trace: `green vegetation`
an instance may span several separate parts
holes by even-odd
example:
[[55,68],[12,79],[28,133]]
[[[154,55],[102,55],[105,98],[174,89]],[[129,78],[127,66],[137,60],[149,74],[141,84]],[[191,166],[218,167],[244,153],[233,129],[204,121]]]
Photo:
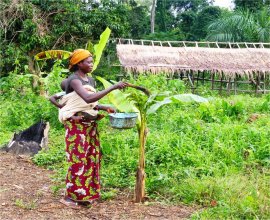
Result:
[[[229,218],[240,219],[251,219],[255,218],[266,219],[270,217],[270,205],[269,201],[270,193],[270,156],[269,131],[270,121],[269,117],[270,103],[270,96],[254,97],[247,95],[239,95],[228,97],[222,97],[214,96],[209,103],[192,103],[188,104],[178,103],[165,106],[159,109],[156,114],[149,115],[148,120],[149,133],[146,145],[146,194],[154,200],[177,203],[195,204],[203,207],[202,211],[194,214],[192,218],[213,219]],[[38,165],[57,170],[55,192],[62,186],[58,183],[63,183],[66,169],[63,137],[64,131],[62,126],[57,120],[57,110],[46,99],[33,95],[30,91],[29,84],[25,83],[30,79],[25,77],[23,82],[25,94],[19,97],[13,95],[13,86],[16,91],[23,88],[11,84],[5,95],[1,97],[1,110],[0,137],[0,144],[7,142],[11,133],[16,130],[22,129],[39,119],[47,120],[51,123],[49,151],[42,151],[34,157],[34,162]],[[106,192],[104,199],[112,197],[118,189],[127,188],[134,189],[135,175],[139,153],[137,129],[119,130],[110,128],[108,118],[104,118],[99,124],[103,151],[102,172],[103,187]],[[142,76],[137,79],[129,79],[132,83],[143,86],[154,92],[169,90],[174,94],[185,93],[185,87],[182,81],[176,80],[165,81],[165,77],[149,76]],[[27,101],[32,103],[27,106]],[[107,99],[101,101],[106,103]]]
[[[52,189],[55,194],[63,187],[67,166],[65,160],[64,129],[57,119],[58,110],[44,97],[60,91],[60,82],[68,75],[67,61],[53,60],[34,62],[34,55],[42,51],[49,51],[57,48],[61,49],[57,56],[65,51],[72,51],[77,48],[86,48],[98,49],[88,42],[97,43],[102,32],[106,27],[110,28],[112,38],[123,38],[165,40],[201,40],[270,42],[269,1],[257,0],[250,1],[234,0],[237,9],[230,11],[214,6],[207,0],[156,1],[155,33],[150,33],[150,9],[154,1],[150,0],[112,1],[108,0],[94,1],[53,1],[23,0],[16,3],[10,0],[0,1],[0,146],[8,142],[14,132],[22,130],[40,120],[49,121],[51,127],[49,135],[49,150],[41,152],[32,159],[36,164],[56,171],[55,184]],[[156,113],[147,116],[147,126],[150,130],[145,144],[146,164],[145,168],[146,178],[146,193],[151,199],[168,203],[182,203],[201,207],[200,211],[193,214],[192,219],[270,219],[270,145],[269,141],[270,131],[270,95],[254,96],[246,95],[220,96],[208,87],[201,85],[199,89],[200,95],[211,100],[207,103],[184,103],[177,101],[158,109]],[[109,121],[107,116],[99,124],[103,154],[102,169],[103,199],[111,199],[121,189],[133,190],[139,154],[139,142],[136,128],[127,130],[116,130],[109,127]],[[153,94],[170,90],[171,95],[189,93],[182,80],[167,80],[162,76],[141,76],[135,79],[128,77],[124,80],[148,88]],[[100,58],[100,64],[94,75],[115,81],[120,73],[115,51],[115,44],[111,41]],[[14,205],[28,209],[36,208],[30,203],[17,199]],[[108,104],[107,97],[100,101]],[[98,80],[98,90],[103,88]]]
[[36,206],[37,206],[35,201],[27,202],[26,202],[21,199],[16,199],[15,203],[14,204],[19,207],[23,209],[25,209],[32,210],[36,208]]

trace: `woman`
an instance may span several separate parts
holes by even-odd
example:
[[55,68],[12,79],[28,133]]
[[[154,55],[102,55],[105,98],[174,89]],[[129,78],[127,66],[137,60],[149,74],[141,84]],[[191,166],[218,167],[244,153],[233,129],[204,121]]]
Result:
[[[66,197],[60,201],[64,204],[75,208],[82,204],[92,204],[93,201],[100,198],[100,162],[101,156],[100,145],[97,128],[97,121],[101,116],[97,114],[100,109],[110,113],[115,112],[114,108],[98,105],[97,101],[115,89],[122,89],[128,86],[126,82],[120,82],[104,90],[97,92],[94,88],[95,84],[93,78],[86,76],[92,70],[93,64],[93,59],[91,53],[88,51],[83,49],[79,49],[74,51],[69,60],[69,68],[73,73],[67,80],[65,84],[66,95],[63,98],[62,108],[60,110],[60,119],[64,124],[66,130],[66,134],[65,138],[66,142],[66,151],[67,159],[70,164],[66,178]],[[75,121],[73,116],[78,116]]]

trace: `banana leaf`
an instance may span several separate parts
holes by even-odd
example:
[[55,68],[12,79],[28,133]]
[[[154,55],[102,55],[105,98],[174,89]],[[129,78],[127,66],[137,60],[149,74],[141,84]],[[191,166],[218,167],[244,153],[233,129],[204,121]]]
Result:
[[[136,107],[133,100],[129,100],[129,94],[124,94],[122,91],[118,90],[114,90],[107,95],[110,102],[121,112],[137,112],[138,114],[139,110]],[[103,78],[98,76],[96,78],[102,83],[105,88],[112,86],[112,84]]]
[[111,33],[111,30],[107,27],[104,32],[100,35],[100,40],[98,44],[94,45],[94,63],[93,68],[91,73],[96,69],[99,63],[104,49],[107,43]]
[[177,102],[208,102],[208,99],[202,97],[197,95],[191,94],[179,94],[165,98],[161,101],[159,101],[150,106],[147,111],[147,114],[152,114],[156,112],[161,106],[172,103]]
[[161,101],[159,101],[154,104],[150,106],[149,107],[147,110],[147,115],[155,113],[161,106],[172,103],[172,100],[168,98],[165,99]]
[[39,60],[56,59],[67,59],[71,54],[71,52],[62,50],[47,50],[49,51],[44,51],[39,53],[34,56],[35,60]]
[[94,54],[94,47],[93,43],[89,40],[86,45],[86,49],[91,53]]
[[188,102],[208,102],[208,99],[202,97],[194,94],[179,94],[177,95],[172,96],[169,98],[173,101]]

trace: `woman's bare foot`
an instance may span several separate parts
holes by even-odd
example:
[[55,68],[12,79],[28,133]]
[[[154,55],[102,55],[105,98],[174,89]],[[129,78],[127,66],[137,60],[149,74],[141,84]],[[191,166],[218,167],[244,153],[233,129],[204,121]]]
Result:
[[63,198],[60,200],[60,204],[61,203],[68,207],[75,209],[80,209],[81,207],[78,202],[76,202],[66,197],[67,198]]

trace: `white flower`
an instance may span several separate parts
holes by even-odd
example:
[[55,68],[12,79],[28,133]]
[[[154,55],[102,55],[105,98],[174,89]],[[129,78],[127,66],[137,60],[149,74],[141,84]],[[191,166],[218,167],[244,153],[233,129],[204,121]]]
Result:
[[84,170],[84,166],[83,165],[80,169],[79,167],[79,171],[76,173],[74,174],[79,176],[80,176],[80,174],[81,176]]
[[86,191],[85,190],[81,188],[82,189],[78,189],[73,192],[75,192],[81,195],[86,195]]
[[79,134],[81,137],[81,142],[83,142],[84,144],[85,140],[85,135],[83,134]]
[[66,186],[67,189],[73,186],[75,184],[71,183],[67,183]]

